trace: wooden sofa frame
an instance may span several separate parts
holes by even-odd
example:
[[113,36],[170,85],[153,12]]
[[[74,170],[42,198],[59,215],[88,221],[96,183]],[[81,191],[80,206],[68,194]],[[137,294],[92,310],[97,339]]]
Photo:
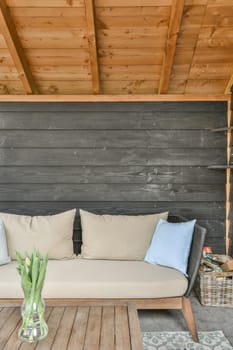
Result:
[[[46,305],[58,305],[62,306],[71,305],[75,305],[75,303],[86,305],[109,304],[115,304],[134,303],[136,309],[174,309],[181,310],[182,312],[188,328],[195,342],[199,341],[194,317],[190,300],[190,294],[193,288],[195,280],[197,276],[202,255],[202,249],[205,241],[206,229],[196,224],[195,228],[190,252],[187,272],[188,274],[188,287],[184,295],[180,297],[161,298],[129,299],[57,299],[46,299]],[[18,299],[0,299],[0,307],[5,306],[12,306],[21,305],[22,300]],[[168,221],[173,222],[182,222],[188,220],[180,216],[169,216]]]

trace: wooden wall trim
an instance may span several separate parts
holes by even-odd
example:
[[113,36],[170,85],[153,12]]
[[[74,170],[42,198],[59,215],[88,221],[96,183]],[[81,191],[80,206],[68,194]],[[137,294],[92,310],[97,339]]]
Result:
[[161,102],[166,101],[170,102],[187,101],[231,101],[231,95],[224,94],[208,95],[195,94],[185,95],[172,95],[166,94],[168,95],[0,95],[0,102]]

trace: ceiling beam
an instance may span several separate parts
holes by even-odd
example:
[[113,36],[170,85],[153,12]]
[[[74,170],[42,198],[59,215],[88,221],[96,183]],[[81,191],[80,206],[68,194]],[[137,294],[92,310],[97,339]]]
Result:
[[6,4],[5,0],[0,0],[0,30],[4,38],[15,65],[20,79],[27,94],[35,94],[38,92],[32,75],[25,55],[15,26],[9,10]]
[[229,80],[227,85],[225,89],[225,92],[223,93],[227,94],[231,93],[231,88],[233,85],[233,73],[231,77]]
[[87,27],[87,35],[89,47],[90,60],[92,77],[92,82],[93,90],[94,94],[99,94],[100,92],[99,66],[98,61],[97,46],[96,29],[95,22],[94,9],[93,0],[84,0],[85,6],[86,17]]
[[169,83],[173,64],[175,53],[177,40],[181,24],[182,17],[184,5],[184,0],[173,0],[169,25],[166,46],[164,56],[159,85],[158,94],[166,94],[168,91]]

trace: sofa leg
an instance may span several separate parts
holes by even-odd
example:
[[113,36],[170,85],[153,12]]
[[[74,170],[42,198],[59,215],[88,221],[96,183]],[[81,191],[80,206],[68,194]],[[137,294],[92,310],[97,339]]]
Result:
[[188,328],[191,334],[193,339],[195,342],[199,342],[195,321],[193,314],[191,302],[189,298],[185,297],[183,297],[182,300],[182,312]]

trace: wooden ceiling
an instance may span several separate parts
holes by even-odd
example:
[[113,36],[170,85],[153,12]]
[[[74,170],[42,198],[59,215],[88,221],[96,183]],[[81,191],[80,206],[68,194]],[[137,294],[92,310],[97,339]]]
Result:
[[0,93],[13,95],[24,94],[60,95],[101,94],[109,95],[116,94],[221,94],[228,93],[233,82],[233,0],[0,0]]

